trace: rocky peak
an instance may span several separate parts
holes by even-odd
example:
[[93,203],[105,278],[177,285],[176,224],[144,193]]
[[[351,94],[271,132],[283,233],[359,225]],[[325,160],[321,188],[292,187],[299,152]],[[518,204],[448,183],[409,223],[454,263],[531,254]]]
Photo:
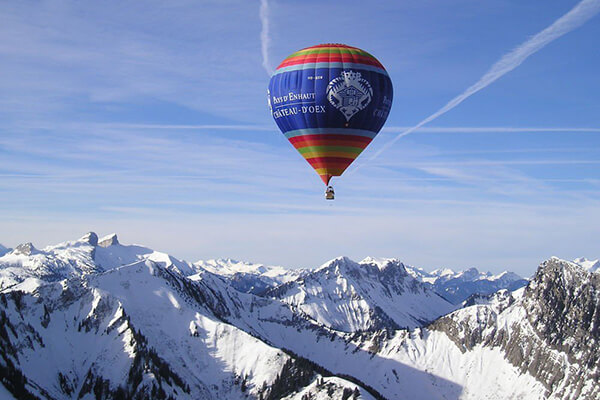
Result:
[[383,271],[390,269],[396,269],[401,271],[405,276],[406,272],[406,269],[404,265],[400,260],[393,258],[381,258],[367,257],[359,263],[362,265],[366,265],[373,266],[377,267],[378,270]]
[[593,280],[594,275],[578,264],[555,257],[551,258],[541,263],[539,267],[531,281],[533,289],[540,285],[546,288],[556,288],[560,287],[564,290],[577,290],[577,288]]
[[96,233],[92,232],[89,232],[82,237],[77,241],[87,243],[94,247],[98,245],[98,237]]
[[359,268],[359,264],[345,256],[340,256],[325,263],[315,270],[315,272],[325,270],[332,270],[339,271],[340,269],[355,268]]
[[16,247],[12,252],[12,254],[29,256],[36,253],[38,251],[37,250],[31,242],[26,242],[28,243],[21,244]]
[[554,348],[571,355],[578,362],[588,365],[596,365],[600,359],[600,306],[600,275],[589,272],[577,264],[553,257],[541,264],[531,283],[525,292],[524,299],[529,321],[536,331],[542,337]]
[[[564,366],[560,366],[560,359],[553,355],[538,356],[533,360],[525,360],[521,365],[528,363],[530,372],[556,393],[556,398],[567,398],[566,393],[576,393],[570,398],[597,399],[600,394],[597,384],[598,380],[597,368],[600,358],[600,278],[598,274],[589,272],[578,264],[553,257],[541,264],[524,293],[522,306],[527,315],[527,320],[542,343],[530,347],[537,347],[538,355],[552,351],[563,353],[574,369],[566,376]],[[585,388],[585,382],[591,380],[596,382],[592,390]],[[561,380],[565,381],[560,385],[571,386],[567,391],[555,383]],[[555,361],[544,363],[544,358]],[[520,344],[522,349],[530,345]]]
[[458,274],[456,277],[459,278],[466,280],[474,280],[485,274],[481,274],[477,268],[472,267]]
[[113,233],[106,236],[105,236],[98,241],[98,246],[106,248],[107,247],[114,245],[118,245],[119,243],[116,233]]
[[378,282],[385,286],[403,286],[405,283],[414,285],[414,279],[409,279],[409,274],[403,263],[397,259],[379,258],[368,257],[358,263],[345,256],[336,258],[324,264],[311,273],[306,274],[303,278],[310,280],[320,279],[321,276],[327,280],[345,279],[349,279],[353,281],[357,284],[368,281],[373,282]]

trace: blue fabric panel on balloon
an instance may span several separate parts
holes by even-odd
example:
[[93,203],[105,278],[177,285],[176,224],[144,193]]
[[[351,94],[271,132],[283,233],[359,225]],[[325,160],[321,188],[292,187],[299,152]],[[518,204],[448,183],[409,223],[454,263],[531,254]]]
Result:
[[275,74],[269,86],[269,98],[273,117],[283,133],[293,130],[312,128],[344,128],[366,130],[376,133],[380,131],[390,111],[393,93],[391,81],[387,74],[364,69],[319,68],[315,69],[301,69]]

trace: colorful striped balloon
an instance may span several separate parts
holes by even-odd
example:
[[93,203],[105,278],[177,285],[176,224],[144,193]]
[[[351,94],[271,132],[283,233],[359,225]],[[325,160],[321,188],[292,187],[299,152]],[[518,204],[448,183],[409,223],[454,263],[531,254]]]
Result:
[[303,49],[290,55],[278,66],[271,79],[268,91],[268,101],[272,116],[280,129],[292,144],[316,171],[327,186],[332,176],[340,176],[368,145],[382,128],[389,114],[393,97],[392,83],[385,69],[375,57],[361,49],[341,44],[322,44]]

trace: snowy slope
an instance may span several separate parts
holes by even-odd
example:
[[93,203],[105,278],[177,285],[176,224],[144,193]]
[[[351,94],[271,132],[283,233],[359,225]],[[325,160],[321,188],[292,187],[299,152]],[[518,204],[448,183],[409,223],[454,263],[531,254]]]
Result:
[[304,400],[308,399],[313,400],[329,400],[333,399],[337,400],[354,399],[372,400],[374,397],[359,386],[342,379],[335,377],[322,377],[320,376],[301,391],[282,398],[282,400]]
[[[26,376],[25,389],[37,396],[45,398],[94,398],[98,390],[110,397],[144,395],[154,398],[162,391],[166,397],[202,399],[241,399],[249,395],[255,398],[262,394],[268,397],[272,386],[287,367],[290,371],[287,380],[293,382],[298,370],[292,357],[224,321],[230,315],[240,315],[238,297],[222,297],[217,279],[208,283],[201,279],[193,281],[150,260],[141,261],[96,275],[43,285],[30,294],[14,291],[0,295],[2,325],[10,332],[1,338],[0,366],[11,364]],[[345,387],[354,389],[356,385],[342,380],[333,386],[334,390],[343,392]],[[321,377],[312,370],[303,369],[309,385]],[[316,395],[327,389],[313,388]]]
[[[291,323],[275,318],[256,318],[249,322],[257,325],[247,328],[260,335],[267,334],[272,345],[289,349],[298,354],[313,361],[336,374],[352,377],[372,388],[384,398],[393,399],[479,399],[483,398],[494,399],[519,398],[538,399],[545,389],[531,376],[523,375],[519,369],[509,363],[499,349],[481,347],[478,351],[467,354],[444,332],[432,332],[418,328],[413,331],[399,330],[394,332],[385,330],[371,332],[345,333],[312,328],[304,324]],[[256,306],[254,312],[261,313]]]
[[[221,323],[214,317],[186,307],[180,293],[166,285],[166,280],[153,274],[165,273],[158,267],[147,261],[118,269],[97,277],[93,281],[71,282],[65,287],[58,283],[52,287],[44,286],[32,296],[26,296],[19,301],[29,305],[36,302],[36,293],[43,301],[43,307],[27,307],[28,311],[20,319],[18,302],[8,302],[9,320],[19,334],[10,338],[12,346],[21,350],[18,355],[18,364],[30,382],[30,390],[36,394],[60,398],[75,392],[78,397],[91,398],[88,387],[107,380],[106,391],[115,392],[121,388],[129,393],[152,392],[158,386],[174,397],[185,393],[194,398],[215,398],[233,395],[241,396],[240,386],[232,385],[236,372],[246,372],[263,381],[273,379],[279,365],[285,361],[284,355],[234,328]],[[141,370],[141,383],[132,378],[136,372],[136,360],[139,356],[155,366],[157,372]],[[232,346],[243,346],[247,353],[235,353],[239,358],[232,360],[222,360]],[[265,365],[266,370],[256,371],[247,368],[244,358],[254,354],[256,365]],[[228,371],[226,362],[235,362],[239,370]],[[191,367],[173,369],[177,363]],[[26,323],[29,329],[18,329]],[[166,371],[159,375],[158,369]],[[59,380],[56,375],[65,377]]]
[[338,330],[348,332],[386,328],[414,327],[422,325],[452,311],[455,307],[408,274],[400,261],[391,259],[378,259],[369,258],[357,263],[345,257],[340,257],[329,262],[317,269],[295,280],[268,291],[265,295],[275,297],[291,305],[320,324]]
[[[288,327],[275,321],[259,321],[265,331],[268,324],[273,345],[286,347],[336,373],[351,376],[370,386],[387,399],[505,399],[509,398],[530,399],[597,399],[600,394],[597,375],[600,355],[597,344],[600,333],[594,322],[600,314],[600,279],[573,264],[561,260],[551,259],[542,264],[531,285],[512,293],[506,291],[488,304],[479,304],[458,310],[438,320],[428,327],[409,331],[403,330],[348,333],[334,332],[327,334],[297,326]],[[593,310],[589,316],[581,317],[583,310]]]
[[481,347],[466,354],[443,332],[431,332],[418,328],[412,332],[400,330],[387,337],[386,331],[349,334],[334,333],[328,336],[312,331],[285,326],[263,321],[261,325],[270,325],[272,344],[290,349],[335,373],[352,377],[373,388],[384,398],[391,399],[433,400],[440,399],[462,399],[466,400],[519,398],[528,399],[539,399],[544,390],[541,384],[532,377],[524,374],[509,362],[499,349]]
[[409,274],[429,286],[439,294],[454,304],[459,304],[474,294],[491,294],[503,289],[515,290],[526,285],[527,281],[514,273],[505,271],[499,274],[494,275],[489,272],[481,272],[475,268],[471,268],[463,271],[456,272],[450,269],[438,269],[429,273],[422,269],[413,266],[405,265]]
[[2,383],[0,383],[0,399],[7,400],[14,400],[15,398],[11,392],[7,389],[6,389]]

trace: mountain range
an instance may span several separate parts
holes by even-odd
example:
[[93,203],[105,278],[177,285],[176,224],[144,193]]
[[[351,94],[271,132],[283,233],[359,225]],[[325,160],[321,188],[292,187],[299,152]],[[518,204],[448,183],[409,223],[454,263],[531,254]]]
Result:
[[366,258],[358,263],[342,256],[313,269],[294,270],[224,259],[190,263],[142,246],[120,244],[115,234],[100,238],[92,232],[79,239],[37,250],[31,243],[21,244],[0,257],[0,398],[53,399],[342,399],[595,399],[599,398],[600,280],[595,263],[582,258],[571,262],[552,257],[542,263],[529,281],[509,272],[494,275],[471,269],[460,272],[440,269],[429,273],[395,259]]

